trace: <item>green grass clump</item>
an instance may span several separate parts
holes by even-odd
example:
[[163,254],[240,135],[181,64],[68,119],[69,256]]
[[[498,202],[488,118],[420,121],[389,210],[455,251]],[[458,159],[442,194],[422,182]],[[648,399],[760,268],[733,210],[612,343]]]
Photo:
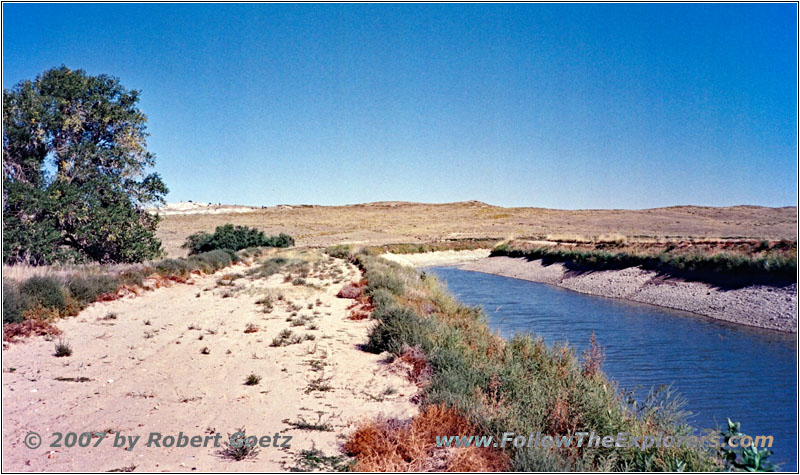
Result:
[[59,280],[53,277],[35,276],[28,279],[19,286],[19,291],[22,297],[26,302],[26,307],[32,307],[38,305],[43,307],[57,310],[60,313],[65,313],[67,308],[67,300],[63,285]]
[[66,342],[59,340],[55,345],[55,349],[54,356],[59,357],[67,357],[72,355],[72,349],[70,345]]
[[240,259],[236,253],[232,253],[225,250],[214,250],[212,251],[196,254],[187,259],[187,260],[190,265],[203,271],[209,273],[219,270],[239,261]]
[[154,266],[155,270],[160,274],[164,276],[187,277],[195,268],[185,259],[165,259],[155,263]]
[[261,377],[253,373],[251,373],[245,380],[245,385],[246,385],[250,386],[259,384],[261,380]]
[[2,285],[3,289],[2,295],[3,299],[2,307],[3,309],[3,324],[23,322],[24,318],[23,313],[27,306],[20,292],[17,284],[10,280],[3,279]]
[[71,297],[82,307],[94,302],[97,297],[103,294],[113,292],[117,289],[119,280],[108,274],[98,274],[85,276],[79,275],[70,276],[66,281],[66,287]]
[[195,233],[187,237],[186,241],[182,247],[189,249],[190,255],[220,249],[229,249],[236,251],[243,249],[257,247],[276,247],[283,248],[293,246],[295,242],[291,236],[282,233],[277,236],[266,236],[263,231],[243,226],[235,226],[231,223],[216,228],[213,234],[202,232]]

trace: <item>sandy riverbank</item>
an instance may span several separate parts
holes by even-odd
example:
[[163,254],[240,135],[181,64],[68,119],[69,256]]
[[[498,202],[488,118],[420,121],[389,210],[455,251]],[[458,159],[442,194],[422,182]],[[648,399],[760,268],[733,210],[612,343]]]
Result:
[[[303,251],[290,257],[307,259],[312,269],[302,285],[294,285],[284,270],[264,279],[246,274],[254,266],[237,265],[210,276],[194,276],[190,284],[177,284],[110,302],[93,304],[75,317],[58,321],[57,325],[74,351],[70,357],[54,357],[54,342],[38,336],[3,349],[2,413],[4,422],[2,467],[4,471],[105,471],[135,467],[137,471],[284,471],[302,467],[302,451],[314,449],[327,456],[340,456],[341,435],[349,433],[359,420],[383,415],[405,419],[416,413],[416,406],[410,400],[418,390],[396,366],[386,364],[381,356],[361,351],[372,321],[346,319],[353,300],[335,297],[342,285],[361,278],[354,265]],[[145,447],[146,440],[152,431],[165,435],[214,436],[221,433],[221,441],[243,426],[249,435],[291,437],[291,448],[264,447],[254,459],[233,461],[212,447]],[[109,435],[95,448],[96,437],[89,447],[50,447],[54,432],[82,432],[103,431]],[[113,447],[115,433],[143,437],[132,451]],[[273,339],[284,331],[310,338],[287,346],[273,346]],[[41,434],[43,444],[33,451],[22,444],[29,430]],[[274,308],[269,312],[257,301],[271,295]],[[258,385],[243,384],[250,373],[262,377]]]
[[490,249],[480,249],[476,250],[456,251],[438,251],[425,253],[409,254],[394,254],[390,253],[382,254],[381,257],[400,264],[414,267],[437,266],[443,266],[459,264],[476,261],[488,258],[490,253]]

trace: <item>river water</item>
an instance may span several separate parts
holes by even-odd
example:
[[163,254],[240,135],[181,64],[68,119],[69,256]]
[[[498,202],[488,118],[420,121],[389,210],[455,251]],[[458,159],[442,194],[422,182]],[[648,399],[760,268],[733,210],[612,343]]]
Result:
[[696,428],[726,428],[726,417],[742,423],[741,431],[750,435],[772,435],[774,439],[772,462],[779,463],[782,471],[796,471],[797,424],[797,360],[795,335],[734,325],[660,307],[582,294],[550,285],[445,267],[432,267],[424,270],[438,276],[462,303],[483,306],[489,318],[489,325],[505,337],[521,332],[532,332],[550,344],[567,341],[580,353],[587,348],[593,330],[599,344],[605,348],[604,371],[623,388],[636,391],[637,397],[646,395],[650,388],[670,384],[687,402],[686,409],[693,412],[688,421]]

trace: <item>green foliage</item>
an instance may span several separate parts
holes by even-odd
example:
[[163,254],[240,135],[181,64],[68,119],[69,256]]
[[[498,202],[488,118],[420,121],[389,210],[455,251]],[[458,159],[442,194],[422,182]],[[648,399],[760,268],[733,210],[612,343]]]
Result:
[[777,467],[766,459],[772,455],[772,451],[768,449],[759,449],[753,446],[745,447],[737,450],[732,448],[727,447],[732,437],[737,436],[739,441],[738,444],[741,445],[741,437],[745,435],[740,432],[740,423],[731,421],[729,417],[727,420],[727,430],[720,432],[724,440],[724,444],[720,449],[720,454],[729,469],[733,469],[751,472],[769,472],[776,471]]
[[105,75],[91,76],[82,70],[71,70],[63,66],[43,72],[33,81],[23,81],[10,90],[3,90],[3,183],[5,194],[3,206],[3,260],[7,263],[47,264],[66,261],[137,262],[158,257],[163,251],[154,234],[159,218],[144,212],[144,206],[162,202],[167,189],[157,174],[147,172],[154,164],[154,156],[146,150],[145,116],[137,107],[140,92],[126,90],[117,79]]
[[193,255],[186,261],[189,265],[208,273],[213,272],[228,266],[240,260],[235,252],[232,254],[226,250],[214,250],[207,252]]
[[159,274],[166,276],[186,277],[195,269],[188,260],[182,259],[164,259],[153,264],[155,269]]
[[19,290],[28,308],[40,305],[43,307],[54,309],[61,313],[65,312],[67,308],[67,302],[66,297],[62,283],[58,280],[52,277],[45,277],[35,276],[30,278],[20,285]]
[[117,289],[118,285],[117,279],[110,275],[106,274],[99,274],[86,276],[76,275],[72,276],[66,280],[66,287],[71,297],[82,307],[94,302],[96,298],[100,295],[113,292]]
[[186,241],[182,247],[188,249],[191,254],[220,249],[228,249],[236,251],[243,249],[255,247],[278,247],[283,248],[293,246],[295,242],[291,236],[282,233],[277,236],[266,236],[262,231],[244,226],[234,226],[232,223],[217,227],[213,234],[202,232],[195,233],[187,237]]
[[26,308],[26,305],[17,285],[12,281],[4,279],[2,284],[3,288],[3,302],[2,306],[3,310],[3,324],[12,323],[18,323],[23,321],[24,319],[23,313]]

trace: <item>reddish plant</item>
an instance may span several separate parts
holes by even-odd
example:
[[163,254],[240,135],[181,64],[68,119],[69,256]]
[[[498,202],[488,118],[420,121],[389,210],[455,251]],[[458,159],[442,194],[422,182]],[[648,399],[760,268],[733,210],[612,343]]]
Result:
[[355,299],[359,298],[362,294],[362,287],[357,283],[351,283],[344,286],[340,290],[337,294],[337,297],[342,298],[351,299]]
[[410,421],[381,418],[362,424],[348,439],[344,446],[345,452],[355,457],[354,471],[378,472],[439,471],[501,471],[509,469],[509,457],[499,449],[480,447],[436,447],[436,436],[453,435],[471,435],[476,433],[473,425],[453,409],[440,406],[429,406]]
[[48,321],[36,319],[31,319],[18,323],[3,324],[3,341],[14,342],[21,338],[26,338],[32,335],[43,336],[53,336],[61,334],[60,330]]

